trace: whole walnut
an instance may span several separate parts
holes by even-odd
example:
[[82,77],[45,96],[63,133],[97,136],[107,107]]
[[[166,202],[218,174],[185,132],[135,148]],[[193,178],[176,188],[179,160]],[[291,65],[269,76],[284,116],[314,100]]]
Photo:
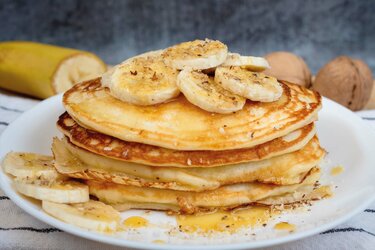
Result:
[[370,97],[373,86],[372,73],[367,64],[360,60],[351,58],[346,56],[340,56],[327,63],[325,66],[320,69],[312,86],[312,88],[321,94],[345,106],[354,111],[362,109],[368,102]]
[[285,80],[294,83],[298,84],[305,87],[310,87],[311,83],[311,72],[304,60],[300,57],[294,54],[289,52],[280,51],[278,52],[274,52],[266,55],[265,57],[269,63],[272,69],[267,69],[264,73],[275,77],[280,80]]
[[365,109],[375,109],[375,82],[374,80],[372,92],[371,93],[370,98],[368,102],[365,107]]

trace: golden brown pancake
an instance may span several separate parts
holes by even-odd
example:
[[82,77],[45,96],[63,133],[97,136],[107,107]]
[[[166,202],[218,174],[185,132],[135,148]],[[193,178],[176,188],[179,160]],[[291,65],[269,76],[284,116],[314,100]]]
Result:
[[64,133],[69,138],[70,142],[93,153],[108,157],[115,159],[143,164],[153,166],[170,166],[191,168],[192,167],[212,167],[231,164],[235,164],[244,162],[257,161],[292,152],[300,149],[306,145],[315,134],[315,128],[313,123],[305,126],[284,136],[256,146],[251,148],[217,151],[184,151],[168,149],[150,145],[133,142],[124,141],[83,127],[73,120],[71,116],[66,112],[59,117],[57,125],[60,131]]
[[207,112],[192,104],[182,95],[169,102],[157,105],[147,106],[138,106],[123,102],[111,96],[108,89],[101,86],[101,79],[100,78],[77,84],[63,95],[63,104],[69,114],[83,127],[127,141],[137,142],[177,150],[226,150],[252,147],[285,135],[314,121],[321,106],[321,98],[319,94],[303,87],[286,82],[281,82],[284,91],[282,97],[277,101],[269,103],[255,102],[248,101],[242,110],[229,114],[220,114]]
[[205,208],[199,207],[192,210],[181,209],[178,205],[167,203],[141,202],[131,201],[127,201],[123,203],[118,203],[110,204],[119,211],[125,211],[131,209],[146,209],[153,210],[168,211],[183,214],[191,214],[203,212],[203,213],[207,213],[213,212],[219,210],[231,210],[239,208],[244,208],[252,206],[262,205],[271,206],[280,206],[280,209],[286,205],[303,204],[311,201],[318,200],[328,197],[332,195],[332,189],[328,186],[321,186],[316,188],[315,185],[305,185],[300,187],[293,192],[280,195],[273,196],[263,199],[257,201],[252,203],[239,205],[240,206],[220,207]]
[[324,150],[320,146],[317,137],[314,137],[306,146],[297,151],[260,161],[206,168],[155,167],[112,159],[95,154],[69,143],[67,139],[60,140],[55,137],[52,148],[55,158],[55,166],[58,172],[65,175],[76,178],[94,180],[143,187],[152,187],[162,189],[167,189],[193,191],[211,190],[227,184],[251,182],[255,181],[282,185],[286,185],[299,183],[303,180],[310,169],[319,164],[325,154]]
[[101,201],[111,205],[118,209],[131,208],[145,208],[159,210],[171,210],[189,214],[201,211],[207,211],[217,209],[227,209],[254,203],[268,203],[277,204],[277,200],[284,196],[290,201],[296,202],[298,199],[292,200],[290,194],[294,194],[302,200],[303,194],[307,195],[313,191],[314,185],[318,180],[320,176],[320,172],[319,168],[313,168],[306,177],[302,183],[293,185],[280,186],[267,184],[253,183],[247,183],[224,186],[214,190],[199,192],[191,192],[140,187],[129,186],[110,183],[104,183],[93,181],[86,181],[89,186],[90,194],[95,196]]

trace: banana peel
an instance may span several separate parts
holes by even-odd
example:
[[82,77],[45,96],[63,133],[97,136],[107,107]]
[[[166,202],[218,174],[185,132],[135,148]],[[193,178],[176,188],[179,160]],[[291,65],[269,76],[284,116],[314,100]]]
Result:
[[98,57],[91,53],[84,51],[32,42],[15,41],[9,42],[0,42],[0,87],[8,90],[17,92],[43,99],[65,91],[74,85],[75,83],[97,77],[106,71],[107,67],[105,63]]

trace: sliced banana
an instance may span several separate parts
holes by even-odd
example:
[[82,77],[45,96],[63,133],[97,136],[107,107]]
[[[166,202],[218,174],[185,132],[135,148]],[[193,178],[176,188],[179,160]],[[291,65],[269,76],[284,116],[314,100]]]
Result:
[[46,201],[42,201],[42,207],[46,212],[54,217],[70,224],[72,224],[85,229],[94,230],[102,232],[109,232],[114,231],[118,228],[120,220],[120,214],[112,207],[103,203],[98,201],[91,200],[84,203],[70,204],[62,204]]
[[187,69],[185,69],[179,73],[177,81],[177,85],[181,91],[190,102],[195,105],[207,111],[212,112],[220,113],[224,114],[234,112],[242,109],[247,99],[231,93],[223,88],[215,82],[213,78],[201,72]]
[[81,183],[75,181],[65,180],[53,180],[51,181],[38,179],[32,180],[22,180],[16,178],[14,181],[14,185],[17,191],[27,196],[40,200],[44,200],[59,203],[76,203],[85,202],[89,200],[89,193],[88,186]]
[[149,52],[139,56],[129,59],[107,71],[102,77],[102,85],[107,87],[110,89],[110,93],[116,98],[126,102],[138,105],[152,105],[164,102],[175,97],[180,93],[176,85],[176,82],[178,71],[166,65],[160,55],[162,51],[157,51],[155,52]]
[[215,72],[215,81],[219,84],[225,89],[231,92],[240,96],[245,97],[253,101],[268,102],[276,101],[281,97],[283,90],[282,86],[278,83],[277,79],[271,76],[268,76],[262,73],[249,71],[240,67],[232,67],[218,67]]
[[237,66],[253,71],[263,71],[266,69],[270,68],[270,66],[268,62],[265,58],[260,57],[246,56],[241,56],[240,54],[236,53],[228,53],[228,55],[225,61],[219,66]]
[[140,58],[141,57],[146,58],[150,56],[154,57],[161,56],[161,53],[164,51],[162,50],[158,50],[154,51],[149,51],[139,55],[137,55],[131,58],[127,59],[121,63],[122,64],[112,66],[108,66],[108,70],[104,73],[103,72],[101,82],[102,86],[110,88],[111,86],[111,78],[113,74],[119,65],[123,64],[127,62],[136,58]]
[[198,40],[181,43],[172,47],[165,49],[161,56],[164,58],[165,63],[172,67],[180,70],[188,68],[198,70],[207,69],[215,67],[223,63],[227,57],[228,50],[227,46],[219,41],[216,41],[207,39],[205,40]]
[[3,168],[6,173],[10,174],[19,179],[35,179],[54,180],[60,176],[53,166],[53,157],[31,153],[11,152],[5,156],[2,164]]
[[111,80],[112,76],[116,69],[117,69],[118,65],[116,65],[112,67],[107,70],[101,77],[101,84],[104,88],[105,87],[111,88]]

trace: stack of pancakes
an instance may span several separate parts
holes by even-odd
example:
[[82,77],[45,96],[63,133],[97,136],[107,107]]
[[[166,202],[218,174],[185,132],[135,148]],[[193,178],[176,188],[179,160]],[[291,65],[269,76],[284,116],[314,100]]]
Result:
[[60,116],[57,125],[64,135],[61,139],[54,138],[53,147],[56,169],[62,174],[84,180],[89,186],[90,194],[120,210],[135,209],[164,210],[188,214],[210,211],[221,209],[225,210],[255,204],[280,205],[317,199],[327,196],[330,192],[329,187],[319,187],[317,183],[320,177],[319,164],[325,155],[317,137],[314,124],[321,105],[321,97],[317,93],[287,82],[280,82],[284,93],[278,101],[268,103],[247,101],[242,110],[229,114],[210,113],[192,104],[182,95],[166,103],[149,106],[138,106],[118,100],[109,94],[109,89],[102,86],[100,78],[76,85],[64,94],[63,103],[67,112]]

